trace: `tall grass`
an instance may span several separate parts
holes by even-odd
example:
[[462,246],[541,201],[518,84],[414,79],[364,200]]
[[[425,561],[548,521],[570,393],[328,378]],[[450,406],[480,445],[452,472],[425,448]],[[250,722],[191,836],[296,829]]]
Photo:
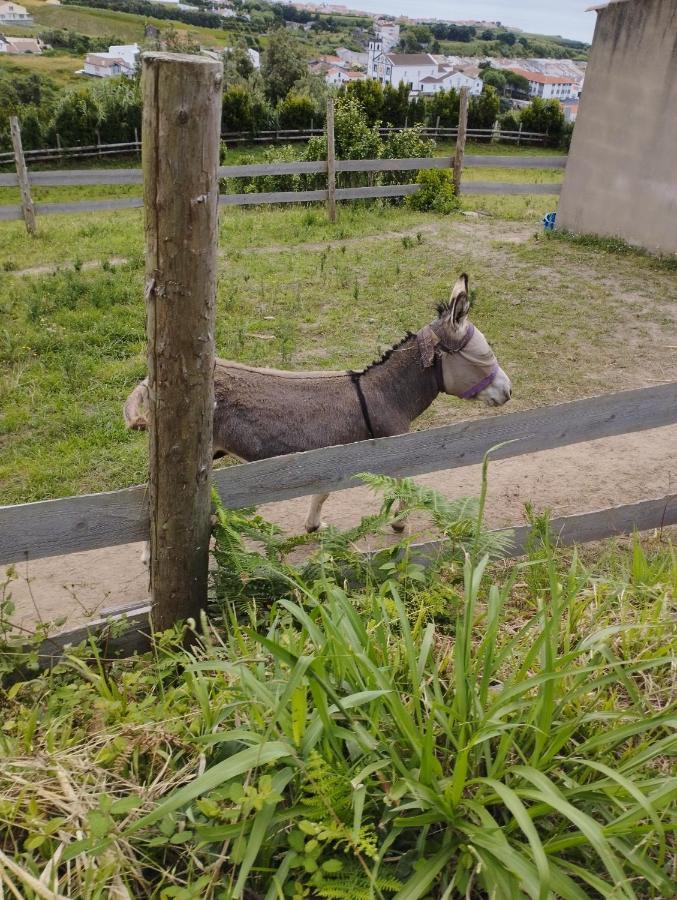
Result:
[[[58,669],[5,691],[0,782],[0,879],[14,896],[176,897],[497,898],[670,897],[674,887],[675,778],[668,762],[674,750],[674,628],[671,607],[677,582],[677,560],[669,545],[647,552],[637,539],[629,550],[613,550],[589,569],[575,553],[567,558],[541,539],[522,563],[493,563],[471,522],[478,507],[451,506],[408,483],[410,503],[432,510],[454,539],[448,554],[426,570],[415,562],[407,541],[354,570],[354,534],[322,537],[311,559],[296,567],[284,558],[295,550],[255,515],[220,512],[216,554],[223,571],[211,625],[203,624],[201,643],[187,652],[178,631],[157,637],[152,653],[135,660],[108,662],[93,644],[75,649]],[[375,480],[386,492],[384,519],[394,498],[392,485]]]

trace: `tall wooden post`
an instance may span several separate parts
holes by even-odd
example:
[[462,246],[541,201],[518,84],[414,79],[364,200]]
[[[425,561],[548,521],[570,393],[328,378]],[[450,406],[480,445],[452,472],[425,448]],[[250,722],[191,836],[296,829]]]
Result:
[[456,196],[460,195],[462,178],[463,162],[465,148],[467,129],[468,107],[468,87],[462,87],[460,91],[460,95],[459,118],[455,153],[453,165],[453,177]]
[[20,190],[22,210],[27,232],[32,235],[36,234],[36,224],[35,211],[31,193],[29,179],[23,151],[20,126],[18,118],[13,115],[10,119],[10,128],[14,154],[16,170]]
[[334,100],[330,98],[327,102],[326,131],[327,131],[327,189],[328,193],[327,202],[327,208],[328,218],[331,223],[336,223],[336,179],[335,156],[334,110]]
[[206,604],[210,529],[210,480],[212,459],[214,340],[218,229],[218,174],[223,64],[196,55],[149,53],[143,57],[143,109],[142,152],[144,176],[147,335],[148,339],[150,469],[149,478],[152,612],[154,628],[166,629],[179,619],[197,618]]

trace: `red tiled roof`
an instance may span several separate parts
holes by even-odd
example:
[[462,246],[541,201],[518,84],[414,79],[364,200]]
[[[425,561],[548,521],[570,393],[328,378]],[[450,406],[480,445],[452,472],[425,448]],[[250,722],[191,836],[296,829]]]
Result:
[[532,72],[517,68],[512,68],[509,70],[526,78],[530,81],[543,84],[573,84],[578,82],[571,76],[551,76],[536,72]]

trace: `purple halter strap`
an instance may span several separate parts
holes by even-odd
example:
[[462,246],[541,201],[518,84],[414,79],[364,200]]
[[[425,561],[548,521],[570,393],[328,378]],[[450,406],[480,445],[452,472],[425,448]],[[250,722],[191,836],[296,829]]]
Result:
[[[465,349],[473,337],[475,332],[475,328],[473,324],[469,324],[468,328],[464,337],[460,344],[456,347],[447,347],[440,342],[437,346],[436,364],[435,369],[436,377],[440,391],[444,392],[444,381],[440,366],[441,353],[439,351],[451,354],[460,353]],[[499,367],[496,362],[491,368],[488,374],[480,381],[459,395],[460,399],[470,399],[476,396],[487,387],[492,384],[498,373]]]

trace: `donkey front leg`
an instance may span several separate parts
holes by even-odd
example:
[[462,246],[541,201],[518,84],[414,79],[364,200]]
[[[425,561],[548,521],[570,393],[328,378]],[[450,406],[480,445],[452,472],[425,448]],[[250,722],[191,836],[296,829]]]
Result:
[[329,496],[329,492],[323,494],[316,494],[312,496],[307,517],[305,524],[305,529],[307,533],[312,533],[325,526],[321,519],[321,514],[322,506]]

